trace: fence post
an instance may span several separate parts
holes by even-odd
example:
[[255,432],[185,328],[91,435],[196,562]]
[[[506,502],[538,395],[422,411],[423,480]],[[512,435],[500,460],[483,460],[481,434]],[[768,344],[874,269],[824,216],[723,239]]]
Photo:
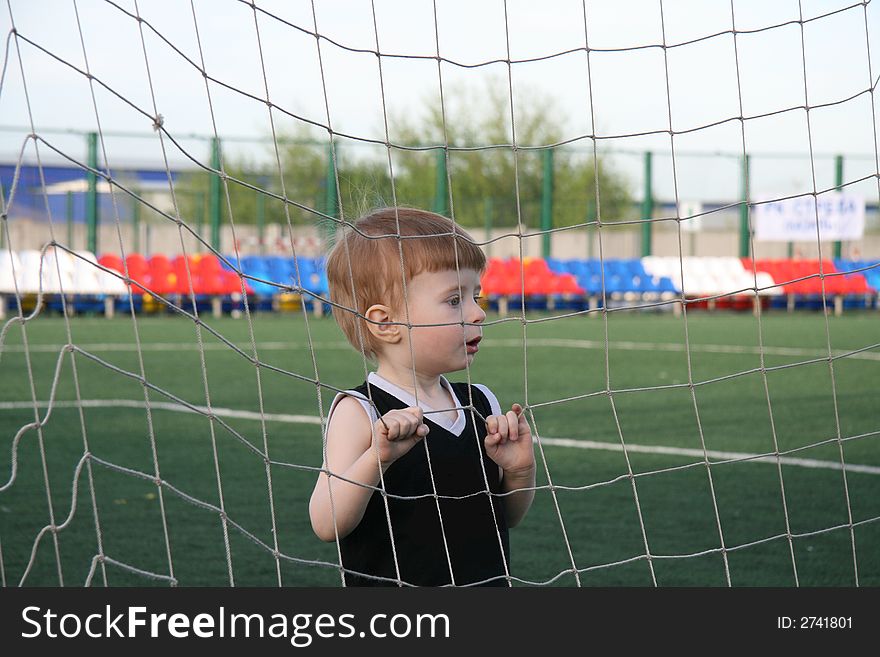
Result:
[[740,225],[740,257],[749,257],[750,253],[749,210],[748,206],[750,190],[750,155],[744,154],[742,161],[741,184]]
[[219,137],[214,137],[211,141],[211,168],[218,172],[211,174],[209,189],[209,214],[211,229],[211,247],[219,253],[221,245],[220,225],[221,221],[221,181],[219,172],[221,169],[221,143]]
[[542,245],[542,257],[545,259],[550,257],[551,253],[551,233],[549,232],[553,226],[553,205],[554,173],[553,152],[552,148],[543,149],[543,171],[542,192],[541,215]]
[[[260,256],[265,255],[264,237],[265,219],[265,194],[261,191],[256,191],[256,216],[257,228],[258,248]],[[265,179],[263,179],[262,184],[266,184]]]
[[448,184],[447,153],[446,149],[438,149],[436,156],[435,194],[433,211],[438,214],[445,216],[449,215],[448,202],[449,195]]
[[195,208],[196,231],[200,239],[197,245],[198,252],[201,253],[204,251],[204,246],[202,240],[205,239],[204,233],[205,205],[204,201],[205,197],[203,190],[197,190],[195,193],[195,198],[194,202]]
[[330,217],[334,218],[338,218],[338,195],[336,171],[337,170],[334,145],[331,141],[327,148],[327,167],[325,177],[325,214]]
[[[837,191],[842,191],[843,184],[844,162],[843,155],[837,155],[835,158],[835,183]],[[840,259],[842,252],[842,242],[838,240],[834,242],[833,250],[835,259]]]
[[594,259],[594,239],[590,224],[597,222],[597,202],[593,199],[587,199],[587,209],[585,234],[587,245],[587,258],[590,260]]
[[133,243],[134,253],[141,253],[140,246],[140,218],[141,208],[137,198],[132,198],[132,217],[133,239]]
[[88,132],[87,137],[88,150],[87,165],[90,169],[86,174],[87,184],[86,207],[87,235],[87,250],[97,255],[98,241],[97,231],[99,220],[99,213],[97,191],[97,175],[93,172],[98,169],[98,136],[96,132]]
[[[5,248],[5,237],[7,228],[8,228],[7,220],[4,216],[0,221],[0,249]],[[6,208],[6,204],[7,192],[1,180],[0,182],[0,208]],[[0,295],[0,301],[2,301],[2,295]]]
[[654,205],[652,185],[652,152],[647,151],[644,156],[644,194],[642,206],[642,257],[646,257],[652,255],[652,225],[651,221]]
[[73,234],[74,212],[74,202],[73,191],[68,191],[66,194],[66,208],[67,230],[67,244],[69,248],[73,249]]
[[486,243],[485,248],[487,257],[492,257],[492,244],[491,239],[494,210],[494,204],[493,197],[489,196],[484,199],[484,221],[485,239]]

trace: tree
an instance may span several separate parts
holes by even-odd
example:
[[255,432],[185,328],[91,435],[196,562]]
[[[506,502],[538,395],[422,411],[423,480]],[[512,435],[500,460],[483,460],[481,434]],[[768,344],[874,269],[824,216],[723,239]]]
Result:
[[[493,226],[514,226],[519,218],[526,226],[539,227],[543,181],[543,148],[560,141],[564,119],[558,116],[549,98],[533,91],[515,103],[517,150],[513,148],[509,90],[496,79],[488,83],[484,89],[454,87],[446,93],[445,119],[438,103],[426,103],[425,118],[418,123],[400,116],[393,122],[397,127],[393,140],[407,145],[451,146],[448,162],[453,210],[457,221],[465,226],[483,226],[489,218]],[[595,220],[597,171],[591,149],[553,148],[555,181],[553,223],[557,228]],[[437,162],[435,151],[421,150],[400,155],[401,169],[395,179],[399,199],[423,206],[433,197]],[[613,167],[608,159],[600,156],[598,160],[598,183],[603,221],[613,221],[624,217],[632,203],[628,183]]]
[[[354,218],[375,207],[396,203],[429,209],[443,206],[464,227],[515,226],[519,219],[526,227],[539,227],[544,172],[542,159],[544,150],[561,140],[564,117],[559,116],[549,97],[533,91],[515,102],[517,149],[513,148],[509,94],[506,86],[496,79],[482,88],[452,86],[446,89],[444,109],[436,102],[426,102],[422,117],[395,116],[390,120],[392,148],[390,169],[386,151],[380,155],[336,141],[338,203],[328,205],[329,163],[329,139],[309,126],[279,137],[279,153],[283,174],[283,192],[273,143],[260,164],[242,159],[225,158],[224,169],[230,177],[295,202],[285,203],[234,181],[229,182],[229,201],[236,224],[287,223],[288,213],[293,224],[325,223],[319,215],[296,204],[338,217],[340,208],[347,218]],[[603,222],[624,219],[633,203],[627,182],[604,156],[594,160],[591,147],[554,147],[554,227],[572,226],[595,220],[597,179]],[[182,184],[181,205],[184,217],[206,216],[210,173],[200,172],[191,174]],[[438,203],[438,166],[447,163],[451,203]],[[229,212],[224,193],[221,204],[222,222],[229,222]],[[448,161],[443,150],[448,146]]]

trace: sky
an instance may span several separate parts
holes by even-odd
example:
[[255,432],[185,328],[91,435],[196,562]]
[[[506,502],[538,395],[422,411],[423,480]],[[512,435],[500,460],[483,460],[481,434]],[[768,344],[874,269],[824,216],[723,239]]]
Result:
[[[189,136],[221,135],[226,153],[260,162],[272,156],[272,134],[289,134],[304,124],[317,124],[314,135],[327,140],[327,126],[354,139],[339,138],[339,147],[366,157],[387,157],[384,142],[395,141],[402,120],[418,122],[428,107],[440,107],[441,90],[450,121],[469,119],[452,111],[458,98],[467,98],[469,112],[478,115],[487,84],[500,85],[512,98],[513,114],[536,98],[548,101],[569,148],[592,152],[593,142],[638,189],[641,185],[643,151],[653,151],[656,193],[685,199],[737,197],[739,186],[737,155],[751,153],[753,193],[771,195],[810,191],[834,186],[833,155],[845,155],[845,179],[850,182],[875,173],[880,99],[870,92],[880,75],[880,0],[860,4],[853,0],[634,0],[620,1],[435,0],[256,0],[258,11],[238,0],[9,0],[0,15],[0,29],[5,37],[5,70],[0,97],[0,162],[16,162],[33,118],[35,130],[66,155],[82,161],[86,145],[79,132],[101,129],[110,165],[182,166],[188,156],[166,140],[165,153],[149,118],[161,113],[164,127],[193,158],[208,161],[207,142]],[[877,178],[848,187],[877,202]],[[94,101],[86,70],[114,91],[94,85]],[[60,157],[43,148],[40,156],[53,161]],[[29,146],[24,160],[34,161],[34,149]],[[206,86],[200,65],[214,81]],[[278,108],[269,113],[266,97]],[[13,24],[20,38],[9,36]]]

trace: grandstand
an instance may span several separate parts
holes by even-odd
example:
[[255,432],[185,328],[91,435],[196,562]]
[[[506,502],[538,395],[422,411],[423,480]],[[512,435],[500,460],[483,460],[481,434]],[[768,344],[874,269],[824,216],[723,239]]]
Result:
[[[763,308],[823,308],[822,295],[838,316],[846,308],[880,309],[880,273],[874,260],[756,260],[732,257],[671,257],[649,256],[639,259],[598,259],[490,258],[482,282],[485,306],[505,316],[512,305],[535,310],[570,309],[578,311],[639,305],[646,309],[664,309],[680,313],[682,296],[692,308],[750,309],[761,303]],[[24,311],[31,312],[39,297],[46,310],[62,312],[61,291],[67,298],[68,312],[113,314],[117,308],[128,310],[128,303],[134,303],[136,312],[168,313],[172,307],[182,308],[181,299],[194,295],[197,308],[210,310],[215,316],[240,313],[245,293],[253,310],[296,310],[305,303],[317,317],[329,311],[325,257],[244,256],[241,260],[242,281],[236,273],[235,258],[204,254],[184,256],[128,254],[125,259],[109,252],[98,257],[87,251],[68,252],[48,246],[44,259],[39,251],[0,252],[0,319],[15,306],[20,295]],[[126,277],[130,278],[132,295],[127,294]]]

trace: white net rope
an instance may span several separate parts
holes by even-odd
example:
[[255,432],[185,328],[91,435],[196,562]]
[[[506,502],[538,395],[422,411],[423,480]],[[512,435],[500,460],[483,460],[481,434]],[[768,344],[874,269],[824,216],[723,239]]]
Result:
[[[525,259],[519,161],[523,154],[586,141],[597,163],[601,142],[639,136],[668,136],[675,216],[640,218],[632,221],[614,221],[615,225],[673,222],[677,225],[679,273],[685,279],[683,223],[704,213],[681,216],[675,139],[722,123],[740,124],[742,155],[745,161],[747,123],[774,115],[804,112],[806,120],[812,179],[809,193],[818,218],[818,197],[835,188],[821,189],[816,174],[810,119],[812,110],[852,102],[866,95],[872,107],[874,172],[844,182],[844,188],[873,180],[880,200],[880,169],[874,100],[878,81],[871,66],[869,2],[857,3],[806,19],[800,5],[801,58],[803,62],[803,103],[759,116],[745,116],[737,45],[746,33],[771,32],[792,24],[791,21],[762,27],[760,30],[738,31],[735,2],[730,3],[730,29],[687,42],[667,43],[663,0],[658,1],[662,42],[612,50],[591,48],[592,33],[589,3],[583,2],[584,80],[591,103],[584,110],[595,127],[602,110],[594,106],[591,61],[597,54],[660,48],[665,72],[665,127],[640,134],[602,134],[594,127],[592,132],[551,144],[523,145],[517,140],[518,109],[515,103],[514,69],[570,53],[570,50],[522,60],[512,57],[507,2],[504,3],[505,59],[464,64],[442,55],[436,0],[433,2],[434,53],[427,56],[384,51],[374,2],[371,3],[374,49],[353,48],[323,34],[314,2],[311,7],[311,25],[296,24],[259,6],[256,2],[243,2],[252,15],[263,92],[258,96],[224,81],[222,72],[208,70],[200,36],[205,30],[205,11],[191,1],[192,26],[199,57],[194,60],[142,15],[137,1],[130,8],[105,0],[106,6],[137,26],[148,87],[146,105],[117,89],[115,83],[92,74],[78,3],[73,1],[82,62],[55,51],[39,34],[24,33],[16,27],[16,2],[6,0],[11,28],[6,43],[0,98],[11,83],[12,67],[17,65],[30,123],[20,149],[14,177],[8,189],[1,189],[4,241],[11,260],[16,248],[8,224],[15,215],[19,176],[30,148],[40,173],[49,239],[41,252],[41,266],[57,267],[56,278],[63,279],[55,253],[62,252],[83,261],[85,258],[58,234],[44,176],[44,155],[94,175],[108,186],[117,238],[116,246],[124,264],[131,249],[124,239],[121,205],[133,200],[177,227],[180,253],[185,256],[195,240],[201,249],[217,256],[239,275],[247,344],[244,347],[200,318],[191,272],[187,269],[190,305],[148,289],[149,293],[177,316],[191,321],[195,337],[192,347],[198,354],[201,389],[182,396],[150,380],[143,357],[152,347],[142,339],[128,270],[121,274],[94,262],[91,265],[129,285],[130,320],[138,366],[132,370],[113,364],[74,339],[76,319],[65,305],[62,307],[67,343],[59,351],[47,400],[39,395],[32,359],[41,349],[29,341],[30,324],[38,321],[44,292],[41,288],[33,313],[23,312],[25,294],[15,287],[17,314],[4,324],[0,333],[0,367],[3,367],[3,354],[14,350],[6,341],[13,326],[20,329],[33,421],[19,427],[7,445],[12,450],[8,477],[0,485],[0,495],[16,486],[20,443],[35,435],[40,459],[49,522],[33,538],[30,557],[21,573],[11,572],[4,561],[4,536],[0,536],[0,573],[3,584],[26,584],[45,541],[50,541],[59,586],[70,583],[62,568],[60,537],[75,519],[83,522],[88,510],[79,507],[87,503],[91,508],[96,551],[92,556],[84,581],[88,585],[114,583],[108,565],[138,578],[176,585],[176,546],[166,507],[169,496],[215,516],[222,536],[227,585],[235,585],[237,570],[230,535],[246,538],[274,559],[274,580],[279,586],[289,583],[283,578],[283,564],[338,570],[342,582],[345,575],[338,546],[336,561],[306,558],[283,550],[278,535],[285,514],[277,505],[272,473],[293,468],[317,476],[320,466],[272,458],[269,423],[281,419],[264,408],[264,379],[269,372],[315,386],[318,424],[327,427],[323,391],[345,391],[322,380],[306,303],[300,305],[312,370],[307,375],[282,366],[265,357],[246,290],[249,281],[274,285],[281,291],[316,297],[318,302],[332,306],[331,300],[309,292],[302,284],[295,237],[295,210],[334,224],[339,233],[357,229],[347,215],[336,164],[338,139],[382,146],[387,158],[393,206],[397,206],[394,153],[442,149],[446,163],[454,152],[507,149],[512,155],[517,231],[503,237],[516,237],[520,261]],[[568,575],[580,586],[584,574],[644,560],[654,585],[662,584],[655,570],[655,561],[718,555],[723,565],[723,583],[733,585],[728,555],[772,541],[786,541],[795,585],[799,583],[796,539],[844,530],[849,535],[854,583],[859,584],[859,555],[856,528],[876,522],[880,516],[855,520],[847,476],[851,472],[877,472],[869,466],[849,464],[844,457],[844,444],[880,436],[880,431],[845,435],[837,400],[841,385],[835,376],[835,362],[872,352],[880,343],[840,351],[833,348],[824,293],[820,299],[825,320],[825,354],[771,367],[764,362],[775,349],[765,346],[760,304],[757,305],[758,367],[706,380],[697,379],[691,361],[703,348],[691,342],[688,319],[690,306],[739,293],[758,295],[767,289],[760,285],[755,260],[751,264],[753,286],[697,298],[681,293],[677,298],[612,306],[605,279],[605,233],[598,166],[594,167],[596,218],[573,227],[596,230],[602,280],[602,306],[540,318],[527,316],[525,270],[520,269],[520,302],[515,315],[487,321],[485,326],[517,321],[522,328],[518,342],[524,388],[523,406],[535,439],[537,466],[546,480],[535,487],[536,492],[547,492],[568,563],[566,567],[541,581],[513,571],[505,561],[505,578],[514,584],[551,585]],[[163,50],[163,60],[171,51],[177,65],[193,69],[204,79],[205,98],[214,140],[222,137],[215,114],[214,91],[219,89],[266,108],[277,186],[259,185],[227,173],[222,161],[219,170],[186,149],[180,135],[165,126],[153,76],[169,75],[167,68],[157,70],[153,64],[160,45]],[[604,389],[541,402],[530,399],[530,391],[542,386],[529,374],[529,325],[598,313],[603,321],[603,338],[599,345],[604,354]],[[684,337],[680,348],[687,361],[687,383],[616,389],[612,383],[610,316],[617,312],[681,306]],[[570,440],[595,449],[621,451],[627,472],[607,480],[565,486],[555,482],[546,448],[568,445],[564,439],[546,438],[535,412],[554,405],[607,397],[614,419],[619,445]],[[668,53],[702,40],[730,36],[735,53],[739,115],[685,130],[675,130]],[[691,469],[705,470],[713,512],[718,547],[677,554],[657,553],[645,517],[640,485],[646,478]],[[23,51],[38,53],[88,82],[103,168],[94,169],[53,140],[51,133],[42,133],[34,119],[27,87],[34,76],[26,67]],[[700,449],[685,451],[695,461],[668,468],[637,471],[630,458],[644,448],[629,443],[617,406],[620,395],[674,389],[687,389],[693,408]],[[129,379],[142,386],[143,400],[117,400],[118,406],[144,410],[152,468],[143,470],[112,462],[92,453],[85,410],[93,403],[82,394],[77,367],[85,362],[102,368],[108,376]],[[152,484],[159,508],[165,569],[147,569],[105,552],[99,486],[95,482],[96,467]],[[584,566],[575,555],[567,526],[570,522],[558,497],[563,491],[581,494],[628,481],[642,543],[642,553],[628,557]],[[510,142],[462,148],[449,137],[444,72],[447,67],[477,68],[501,63],[506,68],[509,105]],[[859,93],[824,104],[810,103],[804,30],[811,23],[828,20],[837,14],[863,13],[865,35],[853,34],[852,39],[865,37],[868,77]],[[701,421],[700,388],[752,374],[761,377],[773,448],[763,453],[722,453],[709,449]],[[771,460],[776,468],[785,532],[735,544],[725,536],[713,472],[724,464]],[[817,363],[827,363],[834,413],[835,434],[791,449],[780,449],[768,373]],[[442,143],[419,146],[393,141],[382,68],[391,60],[435,61],[440,95]],[[110,174],[116,166],[107,147],[99,98],[108,94],[141,116],[145,126],[152,126],[161,155],[172,209],[161,207],[124,180]],[[370,52],[377,57],[384,135],[382,139],[351,134],[335,129],[322,52],[327,46],[354,53]],[[800,534],[792,531],[783,465],[807,464],[797,453],[827,445],[837,446],[847,522]],[[297,268],[294,283],[271,281],[247,273],[241,262],[232,189],[245,188],[283,205],[288,238],[284,241]],[[315,121],[275,101],[266,67],[262,30],[282,28],[314,39],[323,93],[324,122]],[[196,413],[208,421],[215,488],[211,498],[187,493],[187,487],[163,476],[153,417],[155,410]],[[337,188],[338,218],[288,196],[278,117],[309,125],[325,132]],[[203,172],[220,178],[233,239],[231,258],[215,250],[183,215],[169,151],[183,156]],[[251,529],[247,518],[236,518],[227,511],[227,487],[221,472],[218,441],[234,440],[264,465],[265,502],[271,524],[270,541]],[[239,386],[255,386],[258,408],[238,412],[259,424],[256,436],[245,434],[224,418],[228,414],[212,405],[212,387],[220,384],[211,376],[207,355],[212,349],[222,349],[253,365],[253,379],[226,383]],[[69,407],[77,409],[83,452],[70,477],[70,502],[59,506],[57,493],[53,494],[43,430],[51,422],[54,409]],[[71,371],[75,399],[70,402],[54,399],[66,357]],[[453,168],[446,166],[449,216],[456,220]],[[401,278],[407,330],[412,331],[406,277]],[[472,417],[483,418],[476,409],[472,397],[467,406],[437,410],[437,414],[470,409]],[[392,523],[383,479],[376,489],[384,496],[386,519]],[[442,524],[441,496],[434,485],[432,495]],[[448,547],[444,545],[448,568],[454,585],[453,565]],[[818,278],[825,285],[826,280],[842,274],[819,271]],[[823,262],[823,243],[816,222],[816,243]],[[746,189],[750,209],[765,201],[754,201]],[[406,271],[402,246],[400,249],[400,272]],[[366,379],[371,367],[363,357],[363,374]],[[538,234],[565,234],[557,227]],[[750,230],[751,253],[755,253],[754,230]],[[407,585],[398,572],[394,584]],[[470,366],[465,370],[466,381],[472,383]],[[67,304],[64,289],[61,289],[61,304]],[[484,248],[501,237],[480,243]],[[494,527],[501,545],[499,524]]]

